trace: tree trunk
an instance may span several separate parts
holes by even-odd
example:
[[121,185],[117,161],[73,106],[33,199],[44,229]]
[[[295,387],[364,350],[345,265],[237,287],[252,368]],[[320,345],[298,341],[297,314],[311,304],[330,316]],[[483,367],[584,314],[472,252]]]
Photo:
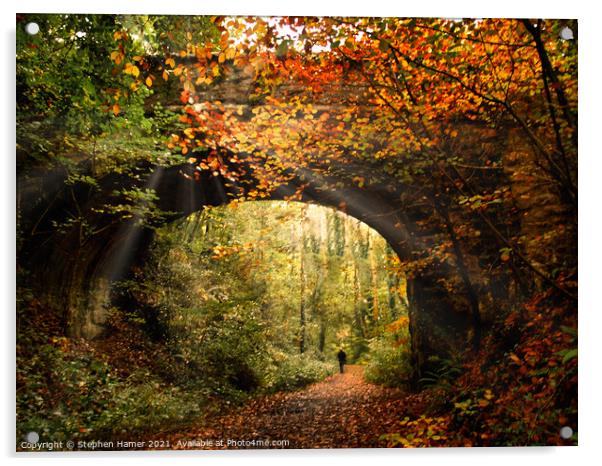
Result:
[[305,232],[306,214],[307,206],[303,206],[302,211],[301,229],[300,252],[300,290],[299,325],[299,335],[298,339],[299,343],[299,351],[302,355],[305,351],[306,325],[305,300],[305,269],[304,265],[305,259]]

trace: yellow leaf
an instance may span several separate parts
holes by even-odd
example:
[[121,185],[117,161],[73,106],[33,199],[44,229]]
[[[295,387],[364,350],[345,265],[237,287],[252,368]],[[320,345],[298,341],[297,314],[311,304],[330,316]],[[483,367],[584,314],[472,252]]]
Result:
[[226,58],[224,53],[220,53],[218,59],[218,61],[220,64],[224,62]]
[[117,116],[120,112],[120,107],[117,103],[113,105],[112,110],[114,115]]
[[126,74],[130,74],[134,76],[134,77],[138,77],[140,73],[140,72],[139,68],[131,63],[128,62],[125,66],[124,71]]
[[167,81],[169,77],[168,73],[166,72],[168,71],[163,71],[162,76],[165,81]]
[[171,68],[175,68],[175,60],[173,58],[169,58],[165,60],[165,63],[171,67]]
[[151,87],[153,82],[152,81],[151,77],[150,76],[146,78],[145,83],[148,87]]
[[186,35],[188,41],[191,41],[193,37],[191,32],[187,32]]
[[184,154],[188,153],[188,147],[186,146],[185,145],[182,149],[182,154]]
[[187,52],[185,50],[181,50],[179,53],[180,57],[185,58],[187,56]]

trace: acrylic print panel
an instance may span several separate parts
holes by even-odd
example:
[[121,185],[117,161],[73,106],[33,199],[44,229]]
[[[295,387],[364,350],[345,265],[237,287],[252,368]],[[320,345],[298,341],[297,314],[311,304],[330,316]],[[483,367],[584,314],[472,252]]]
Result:
[[568,445],[577,444],[577,24],[576,20],[341,17],[287,17],[18,14],[16,18],[17,164],[17,451],[440,447]]

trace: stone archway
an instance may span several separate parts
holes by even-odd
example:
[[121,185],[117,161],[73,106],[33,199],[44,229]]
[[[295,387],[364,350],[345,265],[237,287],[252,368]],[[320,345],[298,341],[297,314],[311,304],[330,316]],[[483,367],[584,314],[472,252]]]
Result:
[[[146,252],[152,241],[153,230],[138,225],[139,217],[111,224],[97,215],[94,210],[116,189],[136,186],[155,190],[157,209],[170,213],[162,222],[168,222],[186,216],[207,206],[222,205],[244,193],[218,177],[203,172],[195,180],[193,163],[169,167],[144,167],[145,175],[136,180],[128,176],[109,176],[99,181],[99,188],[93,191],[85,186],[72,186],[56,193],[49,204],[40,203],[26,217],[43,219],[37,229],[50,231],[51,220],[65,211],[76,209],[98,223],[99,234],[78,245],[76,230],[64,234],[32,235],[24,251],[30,251],[25,259],[56,302],[64,303],[64,328],[70,335],[87,338],[102,337],[112,283],[128,274],[133,266],[143,264]],[[290,183],[280,186],[271,193],[270,200],[283,200],[303,186],[300,200],[338,209],[370,226],[383,237],[402,260],[411,258],[413,253],[426,247],[434,241],[434,237],[415,228],[416,215],[410,215],[399,208],[403,188],[393,182],[376,184],[361,188],[343,179],[327,177],[308,168],[298,169]],[[430,270],[408,280],[410,329],[415,366],[418,374],[426,367],[430,356],[444,357],[467,346],[471,326],[470,313],[439,284],[439,279],[450,271]],[[358,172],[372,168],[368,166],[353,166],[346,169]]]
[[[112,224],[94,212],[114,190],[132,187],[156,191],[156,208],[171,213],[162,221],[166,222],[189,215],[207,205],[221,205],[244,193],[226,182],[221,176],[213,176],[207,172],[198,172],[196,178],[193,164],[166,167],[140,166],[138,177],[113,174],[98,180],[97,190],[83,184],[64,186],[66,174],[59,169],[52,173],[44,172],[19,188],[24,230],[35,232],[26,236],[28,244],[23,247],[20,259],[27,263],[42,285],[41,295],[48,291],[64,306],[63,317],[65,331],[71,335],[94,338],[102,334],[112,282],[127,274],[131,267],[144,261],[145,252],[152,241],[152,230],[135,225],[141,218],[134,218]],[[369,225],[383,237],[402,260],[410,259],[438,242],[442,232],[420,228],[418,224],[433,214],[430,207],[409,208],[405,202],[412,188],[402,185],[392,177],[381,176],[361,188],[351,181],[355,175],[382,173],[378,160],[350,158],[327,172],[307,166],[293,168],[288,183],[278,186],[270,195],[270,199],[281,200],[301,190],[301,200],[339,209]],[[427,366],[429,356],[446,356],[466,349],[473,324],[465,289],[446,290],[440,279],[456,275],[457,271],[448,264],[437,269],[432,268],[410,278],[407,283],[410,308],[410,328],[415,365],[419,370]],[[262,103],[250,99],[255,85],[253,75],[233,68],[228,77],[197,92],[197,103],[219,100],[226,107],[244,107],[244,115]],[[363,90],[349,82],[332,83],[332,88],[314,103],[319,112],[328,112],[345,105],[350,98],[359,105],[368,105]],[[81,211],[92,223],[96,222],[99,233],[82,242],[75,228],[61,236],[53,233],[52,220],[61,218],[65,211]],[[149,109],[156,102],[175,107],[179,97],[165,84],[158,84],[154,94],[148,100]],[[274,92],[285,93],[299,88],[299,83],[288,84]],[[250,170],[244,189],[250,189],[255,181]],[[464,122],[466,131],[483,131],[472,123]],[[483,140],[504,137],[497,134],[487,136],[483,134]]]

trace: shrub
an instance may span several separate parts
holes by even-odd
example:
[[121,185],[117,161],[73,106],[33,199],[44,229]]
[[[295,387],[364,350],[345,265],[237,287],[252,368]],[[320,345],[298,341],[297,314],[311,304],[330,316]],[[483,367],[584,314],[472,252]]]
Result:
[[268,392],[274,392],[282,390],[294,390],[323,379],[335,372],[335,364],[324,362],[317,359],[312,354],[297,354],[293,355],[285,353],[279,353],[274,362],[272,363],[264,376],[264,390]]
[[411,360],[409,348],[404,345],[397,345],[389,338],[384,337],[375,339],[370,343],[370,352],[368,358],[368,362],[365,371],[365,377],[369,382],[381,384],[393,387],[405,386],[409,383],[412,373]]
[[17,395],[17,444],[30,430],[39,433],[42,440],[59,441],[86,439],[110,439],[126,433],[138,435],[185,423],[199,416],[208,403],[209,393],[201,388],[183,390],[179,387],[164,382],[141,369],[126,379],[120,378],[112,372],[108,364],[94,356],[92,352],[73,348],[73,342],[61,337],[48,344],[40,346],[28,354],[18,356],[19,384]]

